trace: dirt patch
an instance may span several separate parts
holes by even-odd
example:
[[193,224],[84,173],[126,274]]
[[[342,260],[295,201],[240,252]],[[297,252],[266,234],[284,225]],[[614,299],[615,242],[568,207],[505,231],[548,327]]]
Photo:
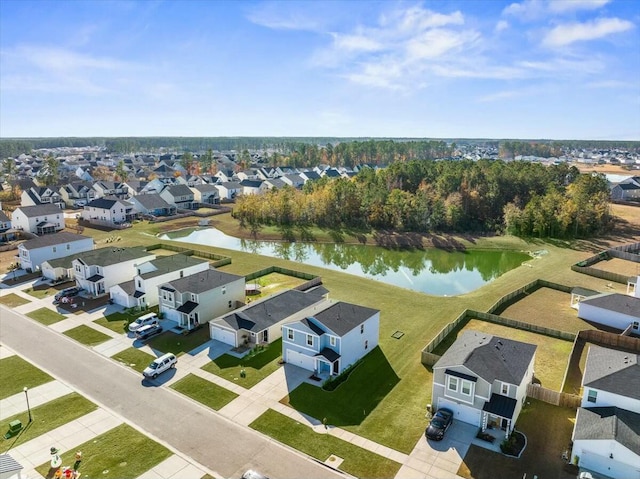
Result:
[[632,261],[625,260],[617,258],[614,258],[609,260],[596,263],[591,267],[601,270],[621,274],[627,276],[635,276],[640,275],[640,263],[636,263]]

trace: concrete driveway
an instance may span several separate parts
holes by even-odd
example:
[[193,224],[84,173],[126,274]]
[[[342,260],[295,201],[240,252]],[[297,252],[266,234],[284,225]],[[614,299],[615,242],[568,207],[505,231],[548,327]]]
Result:
[[448,429],[442,442],[429,440],[423,435],[396,476],[403,479],[439,479],[458,478],[457,472],[477,432],[477,427],[456,420]]

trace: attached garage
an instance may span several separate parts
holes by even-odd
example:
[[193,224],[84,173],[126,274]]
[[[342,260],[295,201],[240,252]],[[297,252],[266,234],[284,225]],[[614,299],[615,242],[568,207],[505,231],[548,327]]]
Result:
[[216,326],[211,325],[210,333],[210,337],[213,339],[232,346],[236,347],[236,336],[234,332],[226,330]]
[[307,370],[314,371],[315,369],[315,362],[314,358],[300,353],[296,351],[291,350],[287,350],[286,357],[286,363],[294,365],[300,367]]
[[468,423],[480,427],[481,423],[481,411],[470,406],[457,403],[441,396],[438,400],[438,409],[445,408],[452,410],[454,413],[454,420]]

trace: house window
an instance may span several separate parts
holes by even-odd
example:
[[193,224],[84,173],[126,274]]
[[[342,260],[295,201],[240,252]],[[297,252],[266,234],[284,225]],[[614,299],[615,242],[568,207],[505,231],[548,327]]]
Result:
[[308,334],[307,337],[307,341],[306,341],[308,346],[313,346],[313,336]]
[[67,250],[70,250],[70,244],[67,244],[66,247]]
[[138,279],[137,284],[138,287],[141,287],[141,281],[142,280]]
[[597,399],[597,391],[593,390],[589,390],[587,399],[588,401],[589,402],[596,403]]
[[192,293],[190,296],[191,297],[191,301],[196,302],[197,302],[197,295]]
[[229,300],[228,303],[228,307],[231,308],[232,308],[232,300]]
[[362,335],[364,331],[364,324],[361,324],[360,331]]
[[455,377],[449,377],[448,388],[449,390],[453,391],[457,391],[458,387],[458,379]]
[[471,382],[463,380],[462,383],[462,394],[469,396],[471,395]]
[[364,346],[365,350],[368,349],[368,340],[365,340]]
[[182,272],[181,270],[180,273],[179,277],[182,278],[183,278],[184,274],[183,270]]
[[292,329],[288,329],[287,332],[287,336],[288,340],[294,341],[294,330]]
[[226,286],[223,286],[222,289],[222,293],[223,295],[226,294]]
[[502,383],[501,390],[501,394],[504,395],[508,395],[509,391],[509,385],[505,383]]
[[336,339],[336,337],[332,336],[330,338],[330,345],[335,347],[337,342]]
[[167,299],[167,295],[165,291],[163,291],[162,294],[162,299],[165,300]]
[[54,245],[53,249],[53,253],[56,253],[56,249],[57,249]]

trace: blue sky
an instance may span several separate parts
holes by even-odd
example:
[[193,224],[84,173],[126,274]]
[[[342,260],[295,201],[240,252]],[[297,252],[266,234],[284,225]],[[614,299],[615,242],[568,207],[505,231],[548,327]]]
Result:
[[325,136],[471,138],[640,139],[640,3],[634,0],[572,0],[376,2],[361,1],[249,2],[201,1],[48,1],[0,0],[0,137],[67,136]]

